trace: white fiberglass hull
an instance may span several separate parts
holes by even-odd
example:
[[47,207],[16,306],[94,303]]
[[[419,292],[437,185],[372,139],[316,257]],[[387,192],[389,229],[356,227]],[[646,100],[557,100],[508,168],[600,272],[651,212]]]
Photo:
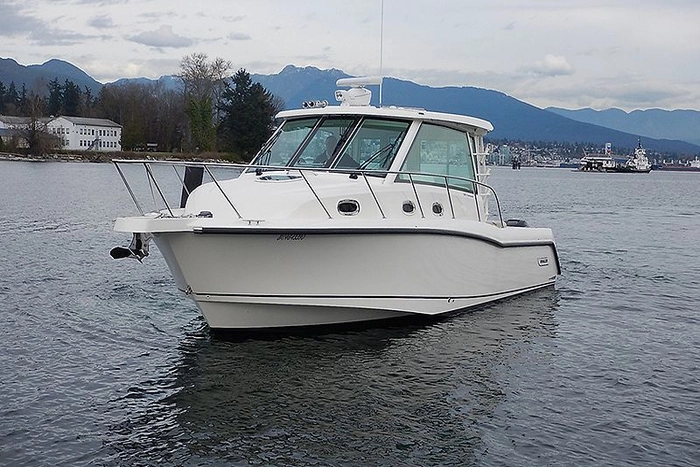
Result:
[[[478,234],[430,229],[247,229],[231,228],[180,232],[154,233],[155,240],[172,272],[178,287],[194,299],[212,329],[261,329],[350,323],[414,315],[437,315],[476,306],[552,285],[559,271],[554,243],[550,239],[525,235],[523,239],[504,242]],[[529,231],[550,232],[546,229],[516,229],[514,238]]]

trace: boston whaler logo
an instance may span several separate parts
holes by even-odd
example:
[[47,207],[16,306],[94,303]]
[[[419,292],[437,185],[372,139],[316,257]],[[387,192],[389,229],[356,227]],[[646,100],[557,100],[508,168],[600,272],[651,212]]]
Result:
[[545,267],[549,265],[549,258],[547,257],[541,257],[537,259],[537,262],[540,267]]

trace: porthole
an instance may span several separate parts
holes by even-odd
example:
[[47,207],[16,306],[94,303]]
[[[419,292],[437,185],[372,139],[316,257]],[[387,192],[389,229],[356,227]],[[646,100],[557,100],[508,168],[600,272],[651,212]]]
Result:
[[360,206],[358,201],[350,199],[346,199],[338,202],[337,207],[338,212],[343,215],[348,216],[352,216],[358,214],[360,210]]
[[402,207],[403,212],[408,215],[412,215],[415,211],[415,205],[412,201],[408,200],[407,200],[403,202]]
[[432,206],[432,212],[437,216],[442,216],[444,211],[444,209],[441,203],[437,202],[434,202]]

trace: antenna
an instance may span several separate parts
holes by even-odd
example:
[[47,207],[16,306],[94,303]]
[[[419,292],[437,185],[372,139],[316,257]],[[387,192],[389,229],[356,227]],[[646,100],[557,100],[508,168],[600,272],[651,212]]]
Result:
[[[380,46],[379,69],[379,76],[383,76],[383,34],[384,12],[384,0],[380,0]],[[382,107],[382,84],[380,81],[379,90],[379,107]]]

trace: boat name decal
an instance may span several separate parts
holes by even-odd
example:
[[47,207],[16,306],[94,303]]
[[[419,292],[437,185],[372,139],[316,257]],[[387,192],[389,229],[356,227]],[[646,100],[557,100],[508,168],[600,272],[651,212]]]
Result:
[[277,241],[300,241],[305,239],[306,235],[307,234],[281,234],[277,237]]

